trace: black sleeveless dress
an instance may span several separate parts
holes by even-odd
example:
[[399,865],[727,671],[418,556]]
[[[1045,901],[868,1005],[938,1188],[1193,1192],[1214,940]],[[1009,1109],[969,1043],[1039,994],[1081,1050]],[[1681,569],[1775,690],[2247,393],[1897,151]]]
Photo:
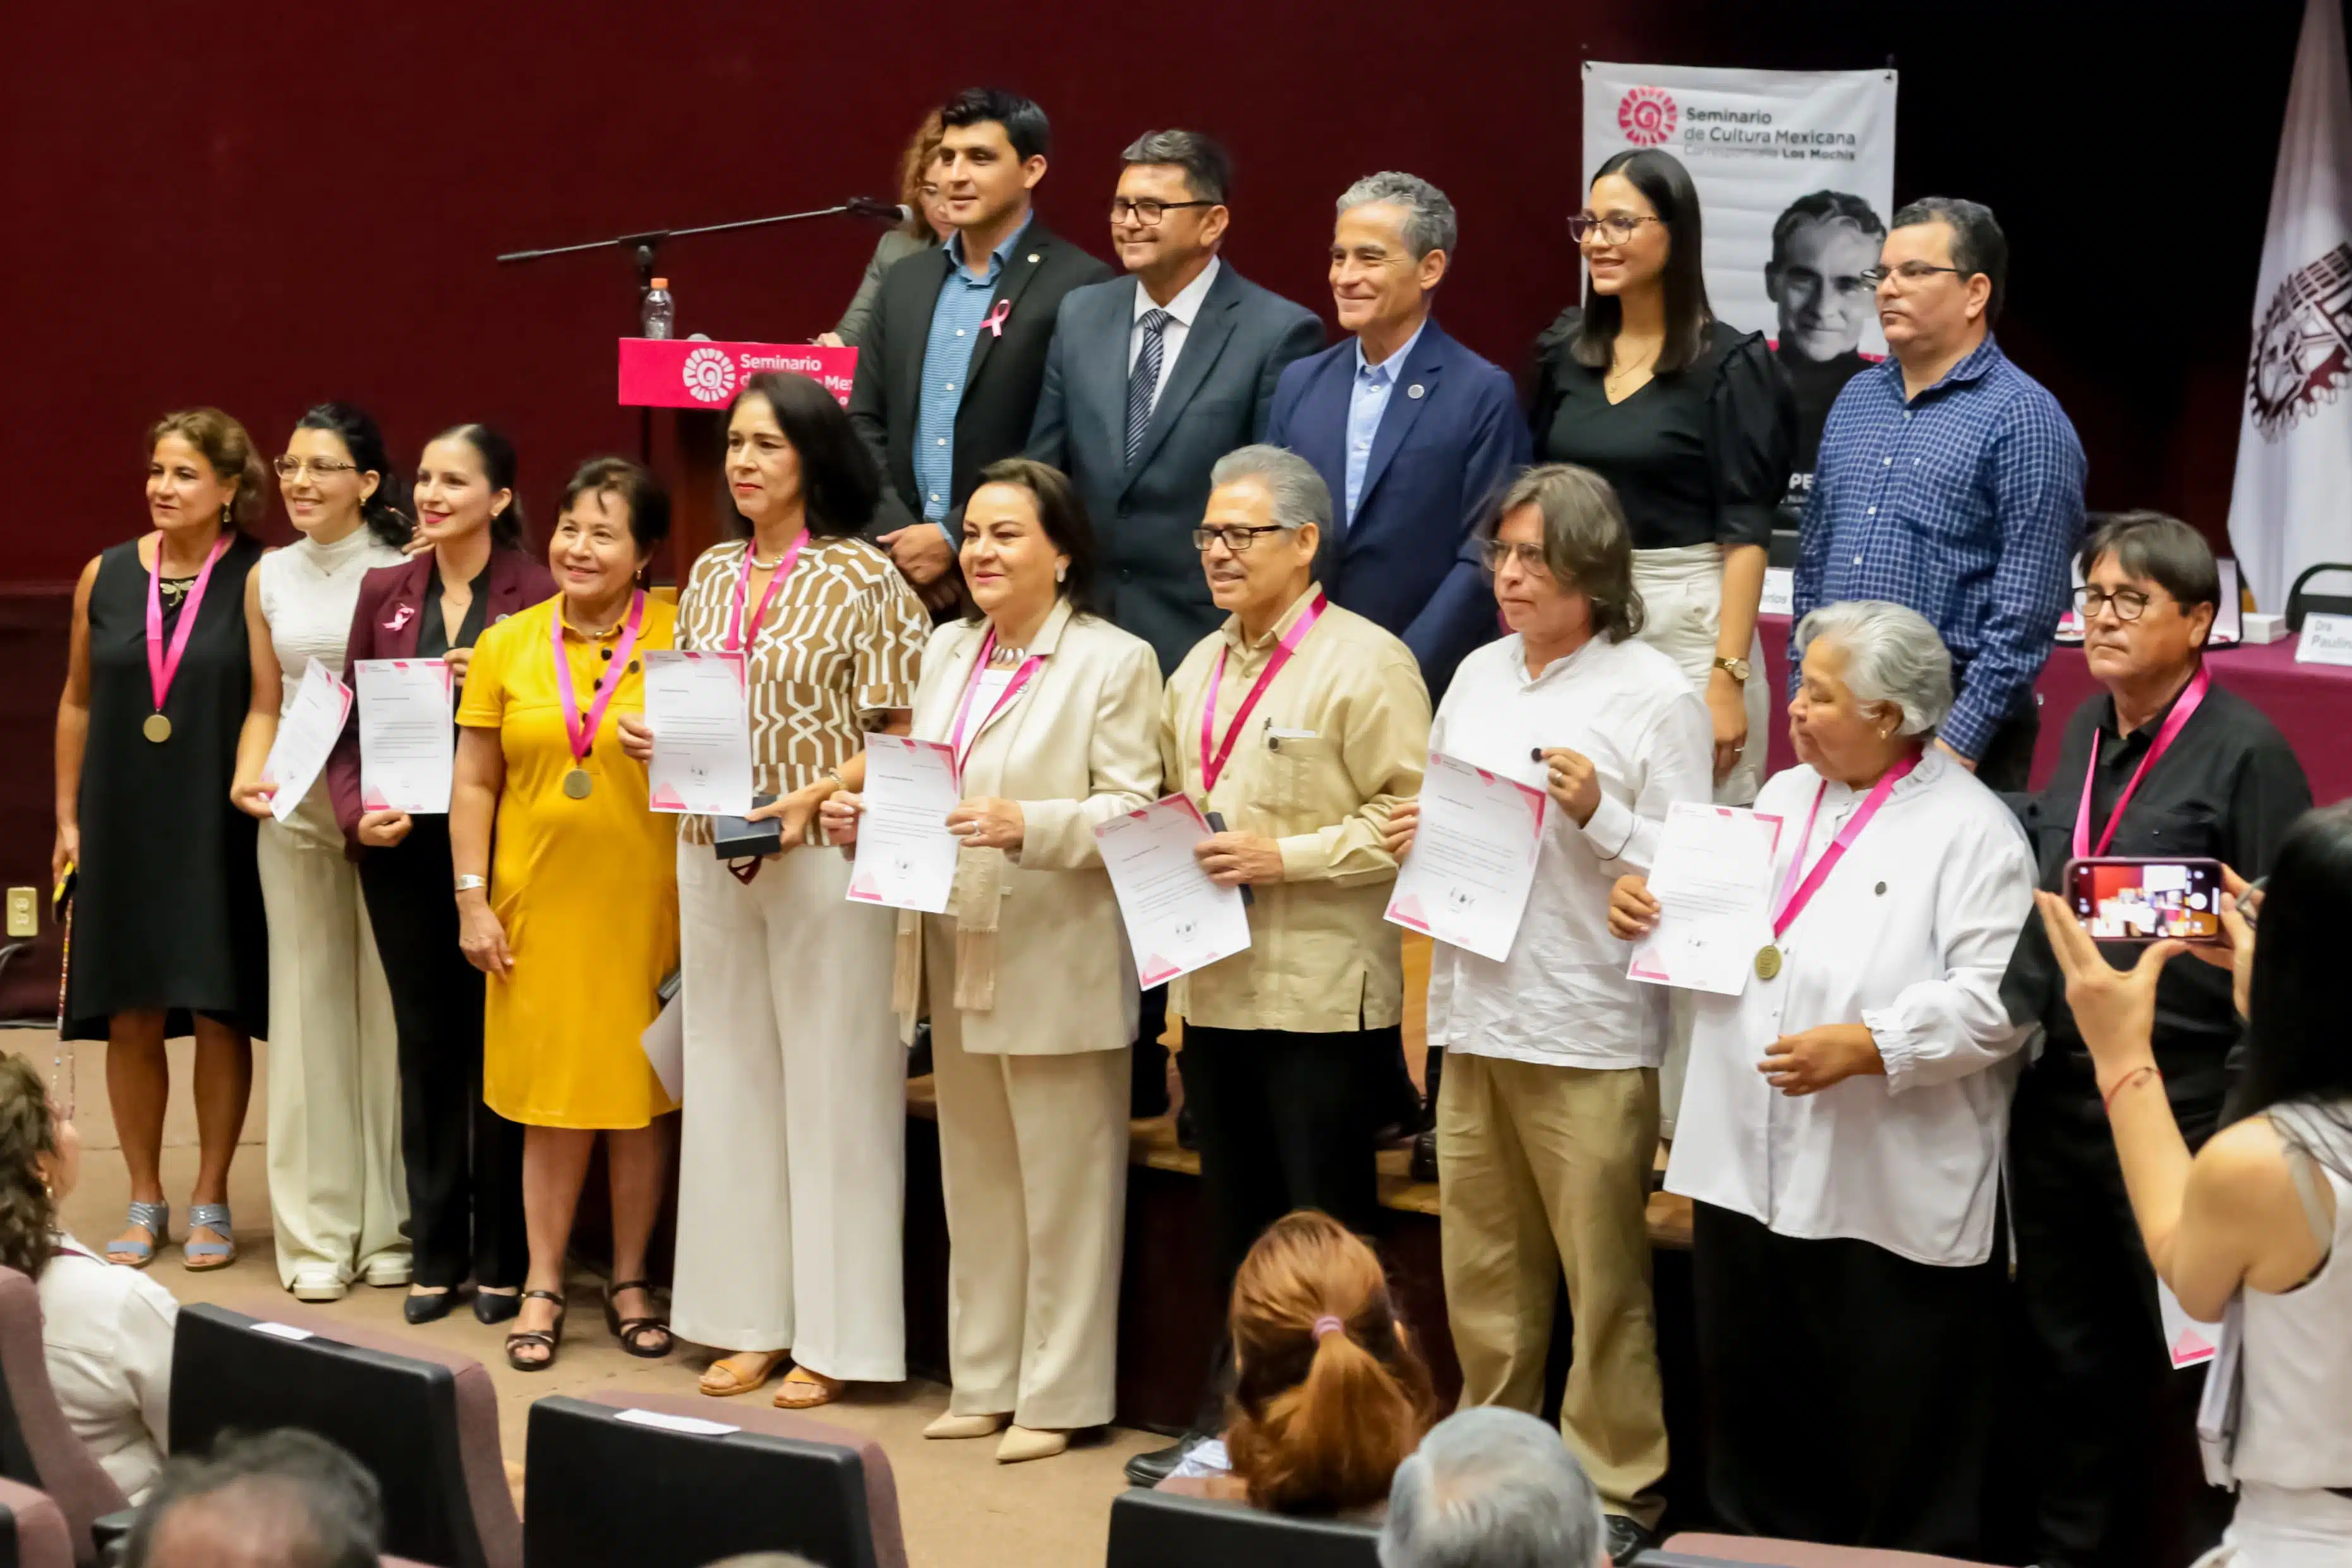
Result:
[[[133,541],[103,552],[89,601],[89,724],[79,792],[80,851],[63,1034],[69,1039],[104,1039],[115,1013],[163,1008],[171,1037],[189,1034],[194,1013],[267,1037],[268,941],[256,859],[257,823],[229,803],[238,737],[252,689],[244,604],[247,578],[264,551],[259,542],[239,534],[220,559],[210,578],[164,710],[173,731],[163,744],[147,742],[141,727],[154,710],[144,633],[148,576]],[[166,639],[176,630],[180,605],[167,593],[163,616]]]

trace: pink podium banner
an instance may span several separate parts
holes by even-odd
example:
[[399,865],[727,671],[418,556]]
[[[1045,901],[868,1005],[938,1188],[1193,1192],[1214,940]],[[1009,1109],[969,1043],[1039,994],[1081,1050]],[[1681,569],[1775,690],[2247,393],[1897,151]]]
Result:
[[853,387],[857,354],[856,348],[794,344],[623,338],[618,342],[618,403],[623,405],[687,408],[723,408],[751,376],[766,372],[793,372],[814,379],[846,406]]

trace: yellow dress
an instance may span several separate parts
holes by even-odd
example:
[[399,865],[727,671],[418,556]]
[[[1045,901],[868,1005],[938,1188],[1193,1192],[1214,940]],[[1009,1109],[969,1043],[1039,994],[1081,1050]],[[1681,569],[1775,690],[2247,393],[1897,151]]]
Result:
[[[642,659],[632,656],[583,764],[593,782],[586,799],[567,797],[561,782],[573,765],[554,674],[550,627],[563,604],[560,595],[487,628],[475,647],[457,717],[461,727],[498,731],[507,770],[498,809],[489,897],[514,959],[512,977],[487,984],[483,1095],[490,1109],[519,1123],[578,1129],[633,1129],[675,1109],[646,1058],[640,1037],[658,1011],[657,988],[679,963],[675,818],[649,812],[646,770],[621,751],[616,717],[644,710]],[[566,628],[565,645],[583,719],[621,632],[592,640]],[[675,606],[647,595],[637,651],[673,647]]]

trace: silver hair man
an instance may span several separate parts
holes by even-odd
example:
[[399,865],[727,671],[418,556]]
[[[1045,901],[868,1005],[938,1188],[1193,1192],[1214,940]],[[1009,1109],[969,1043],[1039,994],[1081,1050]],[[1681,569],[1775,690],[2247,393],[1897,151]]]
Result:
[[1403,210],[1402,236],[1414,260],[1418,261],[1433,250],[1443,250],[1450,259],[1454,254],[1459,236],[1455,209],[1444,193],[1427,181],[1407,173],[1387,171],[1365,176],[1349,186],[1338,200],[1336,209],[1340,216],[1360,205],[1391,203]]
[[1435,1426],[1397,1469],[1378,1550],[1381,1568],[1606,1568],[1605,1529],[1597,1492],[1555,1428],[1522,1412],[1490,1406],[1460,1411]]
[[1262,444],[1236,448],[1214,463],[1211,477],[1213,489],[1255,479],[1264,484],[1271,497],[1273,522],[1292,531],[1310,522],[1316,525],[1323,538],[1330,538],[1333,509],[1329,489],[1317,469],[1303,458],[1283,447]]
[[1901,605],[1885,601],[1857,600],[1827,605],[1810,612],[1797,628],[1793,656],[1801,661],[1814,640],[1833,635],[1847,651],[1846,683],[1860,704],[1891,703],[1902,710],[1901,733],[1918,736],[1931,732],[1948,716],[1955,700],[1950,656],[1935,627],[1919,614]]

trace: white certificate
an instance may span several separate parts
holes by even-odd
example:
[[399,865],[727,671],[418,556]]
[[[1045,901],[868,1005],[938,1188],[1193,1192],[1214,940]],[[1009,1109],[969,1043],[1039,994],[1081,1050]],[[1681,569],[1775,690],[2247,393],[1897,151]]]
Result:
[[362,752],[362,805],[368,811],[396,811],[417,815],[444,815],[450,808],[455,739],[451,668],[442,659],[361,660],[354,664]]
[[653,650],[643,655],[646,717],[655,737],[648,775],[651,810],[742,817],[752,809],[753,782],[742,654],[713,651]]
[[1663,910],[1652,933],[1635,948],[1628,973],[1636,981],[1729,995],[1742,992],[1759,950],[1772,941],[1770,904],[1773,861],[1781,819],[1744,809],[1678,801],[1669,810],[1647,886]]
[[275,786],[271,807],[274,817],[282,824],[307,796],[341,732],[352,704],[352,692],[316,657],[310,658],[291,702],[280,718],[275,741],[263,767],[262,779]]
[[1240,888],[1216,885],[1194,857],[1194,847],[1212,832],[1190,797],[1176,794],[1097,826],[1094,830],[1123,919],[1141,986],[1148,989],[1251,947],[1251,935]]
[[1397,878],[1386,913],[1388,921],[1500,963],[1507,958],[1531,888],[1549,800],[1545,792],[1435,752],[1428,754],[1413,840]]
[[849,900],[944,914],[953,888],[961,842],[947,827],[947,818],[961,801],[952,753],[948,744],[883,734],[867,736],[866,773],[852,877],[847,894]]

